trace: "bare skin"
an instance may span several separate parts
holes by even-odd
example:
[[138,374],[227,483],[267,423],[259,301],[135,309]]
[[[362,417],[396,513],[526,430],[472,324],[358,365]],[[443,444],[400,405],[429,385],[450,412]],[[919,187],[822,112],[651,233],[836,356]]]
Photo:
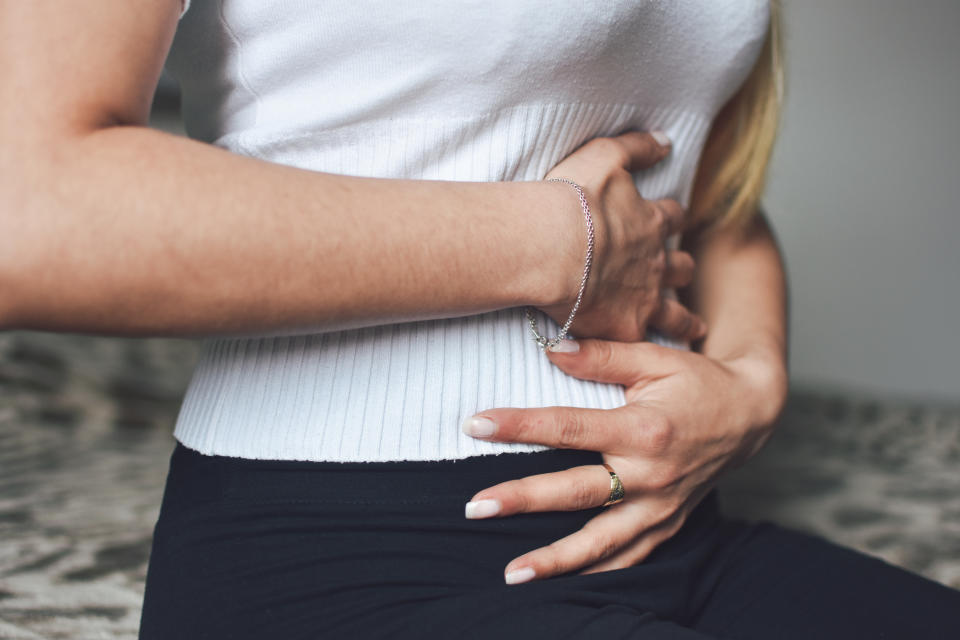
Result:
[[[365,178],[308,171],[233,154],[215,146],[151,130],[146,126],[151,97],[175,31],[179,1],[146,3],[131,12],[121,3],[40,1],[0,3],[0,130],[5,144],[0,148],[0,328],[124,335],[184,336],[310,333],[402,321],[465,315],[525,304],[540,306],[559,322],[565,321],[579,288],[587,236],[578,199],[569,184],[540,182],[486,183]],[[581,334],[639,341],[648,323],[678,338],[699,336],[705,327],[677,302],[661,297],[661,287],[686,285],[693,276],[693,259],[687,252],[663,252],[663,237],[683,225],[677,203],[644,201],[636,191],[626,168],[650,167],[670,151],[648,134],[631,132],[615,138],[590,141],[565,159],[564,175],[585,184],[597,228],[594,264],[575,327]],[[570,224],[554,224],[560,211]]]

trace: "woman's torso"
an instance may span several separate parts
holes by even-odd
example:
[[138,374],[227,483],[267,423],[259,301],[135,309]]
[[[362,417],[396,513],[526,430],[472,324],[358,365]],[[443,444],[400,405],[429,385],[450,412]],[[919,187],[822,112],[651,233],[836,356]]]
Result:
[[[637,187],[646,198],[672,197],[687,207],[698,159],[714,115],[745,79],[759,53],[769,20],[768,0],[666,0],[552,3],[545,0],[341,2],[287,2],[255,0],[194,0],[178,30],[167,65],[182,85],[184,118],[188,134],[238,153],[312,170],[360,176],[471,181],[538,180],[586,140],[633,129],[666,131],[674,143],[670,158],[636,176]],[[453,459],[509,451],[542,451],[544,445],[482,442],[460,433],[462,419],[488,408],[563,405],[610,409],[625,403],[622,386],[575,379],[553,366],[532,340],[521,306],[472,316],[385,325],[310,335],[208,339],[181,408],[174,435],[188,447],[205,453],[252,458],[340,461]],[[541,332],[553,336],[559,328],[547,315],[538,313]],[[682,349],[686,346],[651,334],[650,339]]]

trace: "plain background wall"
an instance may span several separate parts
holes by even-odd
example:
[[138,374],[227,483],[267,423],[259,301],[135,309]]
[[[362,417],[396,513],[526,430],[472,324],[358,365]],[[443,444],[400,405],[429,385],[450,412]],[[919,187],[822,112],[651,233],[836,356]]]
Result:
[[[766,207],[786,255],[791,289],[791,372],[794,385],[849,391],[884,392],[941,402],[960,401],[960,146],[960,0],[782,0],[785,16],[786,103],[780,137],[772,162]],[[157,109],[153,123],[169,130],[182,130],[169,109]]]
[[960,400],[960,80],[960,3],[955,0],[783,0],[787,72],[785,113],[765,203],[787,258],[792,297],[791,368],[794,382],[837,383],[845,387],[954,401]]

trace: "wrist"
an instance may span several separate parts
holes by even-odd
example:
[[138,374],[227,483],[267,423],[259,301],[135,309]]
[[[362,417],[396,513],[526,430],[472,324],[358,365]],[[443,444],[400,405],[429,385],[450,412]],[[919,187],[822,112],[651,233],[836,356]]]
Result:
[[773,426],[785,407],[789,391],[789,375],[785,358],[779,352],[754,350],[748,353],[739,354],[722,360],[725,366],[736,373],[748,390],[751,427],[765,430]]
[[[542,307],[559,306],[569,309],[576,302],[583,277],[588,243],[587,221],[576,189],[567,182],[537,182],[541,196],[537,214],[541,223],[537,227],[543,230],[543,259],[539,263],[532,306]],[[601,243],[601,228],[594,207],[590,206],[592,223],[594,228],[594,242],[593,263],[597,262],[598,247]]]

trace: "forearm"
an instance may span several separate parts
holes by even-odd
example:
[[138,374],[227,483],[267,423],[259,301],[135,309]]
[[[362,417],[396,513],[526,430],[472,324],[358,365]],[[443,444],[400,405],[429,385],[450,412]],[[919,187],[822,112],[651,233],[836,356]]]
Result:
[[558,210],[576,205],[563,185],[540,183],[478,183],[364,178],[306,171],[233,154],[213,146],[137,126],[105,127],[71,141],[34,140],[27,158],[0,188],[0,274],[3,327],[123,335],[173,335],[301,333],[475,313],[522,304],[546,304],[576,285],[575,269],[563,283],[563,269],[580,258],[563,252],[580,250],[582,231],[574,214],[567,226],[554,224]]
[[708,326],[708,333],[697,349],[709,357],[741,367],[745,374],[752,376],[758,392],[762,394],[760,411],[761,419],[772,420],[780,411],[785,401],[788,383],[788,290],[782,254],[765,216],[760,211],[746,234],[724,232],[704,237],[692,236],[684,239],[684,247],[692,253],[696,261],[697,271],[693,284],[684,294],[688,304],[703,317]]

